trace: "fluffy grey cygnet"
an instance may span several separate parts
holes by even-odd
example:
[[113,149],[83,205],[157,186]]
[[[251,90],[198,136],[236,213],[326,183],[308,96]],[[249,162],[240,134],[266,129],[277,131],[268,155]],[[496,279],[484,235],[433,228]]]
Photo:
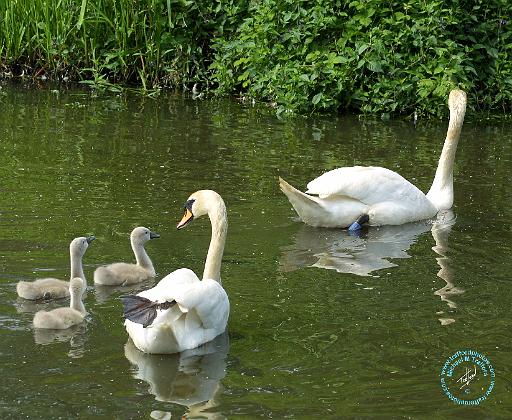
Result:
[[[65,298],[70,296],[69,287],[69,282],[53,278],[38,279],[32,282],[20,281],[17,285],[17,292],[20,297],[30,300],[53,299]],[[76,237],[70,244],[70,259],[71,269],[70,278],[78,277],[84,280],[84,291],[86,287],[86,281],[82,265],[82,258],[86,251],[89,245],[95,238],[93,235],[88,237]]]
[[50,329],[67,329],[82,322],[86,316],[86,311],[82,301],[82,297],[85,286],[85,281],[81,278],[77,277],[70,280],[69,284],[70,302],[70,307],[65,307],[59,308],[49,311],[40,311],[35,314],[33,324],[35,328]]
[[137,227],[132,232],[130,236],[131,244],[136,260],[136,264],[122,263],[115,263],[105,266],[98,267],[94,273],[94,280],[95,284],[106,285],[129,285],[138,283],[155,277],[156,274],[152,263],[143,245],[151,239],[159,238],[160,235],[144,227]]

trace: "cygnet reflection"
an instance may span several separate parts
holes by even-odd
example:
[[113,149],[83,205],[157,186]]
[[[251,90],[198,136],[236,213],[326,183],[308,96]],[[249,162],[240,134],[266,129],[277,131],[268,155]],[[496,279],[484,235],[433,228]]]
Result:
[[136,294],[140,292],[149,288],[153,287],[154,281],[153,280],[131,285],[121,286],[114,286],[95,284],[94,289],[96,300],[100,303],[104,303],[110,300],[113,294],[119,295],[132,294]]
[[[452,298],[465,292],[464,290],[458,287],[453,283],[454,275],[454,271],[450,264],[450,259],[448,255],[450,250],[449,245],[449,236],[456,219],[453,211],[449,210],[439,213],[432,227],[432,235],[436,244],[432,249],[440,256],[435,259],[440,269],[436,275],[446,282],[445,286],[434,292],[435,295],[440,296],[441,300],[448,305],[449,310],[457,308],[457,304]],[[456,321],[455,319],[448,316],[444,316],[445,311],[440,311],[436,313],[442,316],[438,318],[442,325],[448,325]]]
[[69,304],[69,299],[64,299],[55,301],[41,300],[29,300],[23,299],[18,297],[16,301],[14,302],[14,306],[17,312],[20,313],[32,314],[32,315],[41,310],[48,310],[53,309]]
[[280,263],[281,269],[286,272],[295,270],[305,267],[315,267],[364,276],[369,276],[373,271],[396,266],[392,259],[409,258],[408,250],[416,241],[419,235],[430,230],[432,226],[431,221],[423,221],[397,226],[391,226],[371,227],[364,231],[355,234],[346,230],[318,228],[302,225],[297,233],[293,244],[282,248],[283,253]]
[[[125,346],[125,356],[136,368],[133,374],[134,378],[146,381],[149,385],[149,392],[154,395],[156,400],[179,404],[188,408],[187,416],[196,415],[202,418],[218,418],[218,414],[210,409],[216,406],[216,396],[223,390],[220,382],[226,374],[226,360],[229,349],[229,340],[227,331],[212,341],[194,349],[175,354],[163,355],[146,354],[138,350],[130,339]],[[166,412],[154,412],[150,414],[152,418],[165,418]],[[202,411],[208,409],[207,413]]]
[[57,342],[70,342],[70,348],[67,355],[72,358],[81,358],[85,352],[84,347],[87,340],[87,323],[83,323],[66,329],[57,330],[51,329],[42,329],[36,328],[33,330],[35,343],[41,345],[48,345]]

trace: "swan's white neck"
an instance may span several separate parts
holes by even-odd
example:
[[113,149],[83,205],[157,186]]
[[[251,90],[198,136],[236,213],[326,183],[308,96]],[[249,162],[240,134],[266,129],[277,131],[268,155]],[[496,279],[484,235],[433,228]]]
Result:
[[71,268],[70,279],[74,278],[75,277],[79,277],[83,279],[85,284],[86,282],[85,275],[83,271],[82,262],[82,257],[77,250],[70,250],[70,258]]
[[137,265],[138,265],[147,270],[154,273],[154,269],[153,264],[148,255],[145,249],[143,244],[134,242],[136,241],[131,241],[131,245],[136,259]]
[[453,169],[455,156],[464,118],[466,107],[466,94],[461,91],[455,91],[450,94],[449,104],[450,110],[450,119],[446,137],[432,186],[426,196],[438,211],[450,209],[453,204]]
[[227,220],[226,209],[224,203],[220,197],[218,200],[208,213],[212,227],[212,234],[204,269],[203,275],[203,279],[212,279],[221,282],[220,273],[221,265],[228,227]]
[[86,310],[82,300],[82,294],[83,294],[81,290],[72,290],[71,294],[70,295],[70,308],[74,309],[84,314],[86,313]]

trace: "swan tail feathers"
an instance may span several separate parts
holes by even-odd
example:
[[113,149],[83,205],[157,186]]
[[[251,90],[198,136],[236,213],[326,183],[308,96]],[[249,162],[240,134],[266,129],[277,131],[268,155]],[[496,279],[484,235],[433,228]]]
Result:
[[37,294],[33,289],[32,285],[29,282],[21,281],[17,284],[16,288],[18,296],[19,296],[25,299],[28,299],[32,300],[37,299]]
[[316,207],[320,208],[321,207],[315,199],[317,197],[313,197],[298,190],[289,184],[283,179],[279,177],[280,187],[283,192],[288,198],[292,205],[296,208],[296,205],[303,206],[311,207]]
[[304,193],[298,190],[279,177],[280,188],[287,197],[300,218],[305,222],[314,226],[318,224],[314,222],[319,215],[326,217],[326,211],[323,206],[319,202],[319,198]]
[[44,290],[36,286],[31,282],[20,281],[17,285],[16,290],[17,288],[17,293],[19,297],[29,300],[43,300],[51,299],[59,296],[54,296],[52,289]]
[[123,314],[124,318],[136,323],[141,324],[145,328],[152,324],[153,320],[156,318],[158,309],[164,310],[168,309],[176,304],[175,300],[161,303],[152,301],[143,297],[135,295],[127,295],[121,297],[124,309],[124,313]]
[[105,285],[109,285],[112,284],[110,271],[104,266],[100,266],[94,271],[93,280],[95,284]]
[[45,328],[56,329],[57,327],[54,319],[47,312],[43,311],[40,311],[35,314],[33,321],[33,324],[35,328]]

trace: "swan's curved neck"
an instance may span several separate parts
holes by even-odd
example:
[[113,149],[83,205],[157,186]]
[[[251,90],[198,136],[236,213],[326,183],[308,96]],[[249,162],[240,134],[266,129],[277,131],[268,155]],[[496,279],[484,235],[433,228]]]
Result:
[[131,244],[136,260],[137,264],[138,265],[145,269],[150,271],[154,271],[154,268],[152,262],[149,257],[145,249],[143,244],[137,243],[136,243],[132,241]]
[[75,309],[83,314],[87,313],[81,297],[81,293],[77,291],[73,291],[71,294],[70,299],[70,308]]
[[446,210],[451,208],[453,204],[453,169],[456,151],[464,119],[465,111],[466,107],[465,94],[459,100],[450,105],[450,119],[446,137],[441,154],[433,183],[427,195],[430,202],[435,206],[437,210]]
[[83,279],[85,283],[86,282],[85,275],[83,271],[82,262],[82,258],[78,253],[71,250],[70,253],[71,268],[70,279],[75,277],[79,277]]
[[220,271],[223,254],[226,239],[228,223],[227,222],[226,208],[222,200],[220,199],[217,205],[213,206],[212,210],[208,212],[212,227],[212,234],[204,269],[203,275],[203,279],[212,279],[221,282],[220,275]]

